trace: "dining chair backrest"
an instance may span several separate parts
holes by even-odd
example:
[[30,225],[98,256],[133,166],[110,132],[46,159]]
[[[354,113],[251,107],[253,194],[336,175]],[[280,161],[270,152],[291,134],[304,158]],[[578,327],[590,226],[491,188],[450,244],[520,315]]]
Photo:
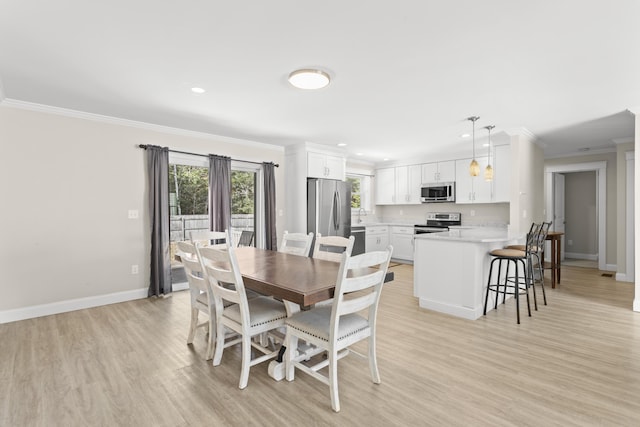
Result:
[[322,236],[321,233],[317,233],[314,246],[313,254],[313,258],[327,260],[337,262],[341,262],[343,253],[346,253],[348,258],[351,254],[355,239],[353,235],[348,238],[337,236]]
[[537,238],[537,252],[541,252],[544,251],[545,240],[546,240],[552,222],[543,222],[540,227],[539,230]]
[[278,250],[280,252],[303,256],[308,257],[310,252],[311,247],[313,240],[314,233],[310,232],[309,234],[299,233],[289,233],[285,231]]
[[189,285],[191,289],[196,289],[203,292],[207,292],[207,287],[202,274],[202,266],[198,257],[196,247],[193,243],[186,241],[179,241],[177,244],[177,253],[184,268]]
[[238,247],[240,247],[253,246],[254,234],[256,234],[252,231],[247,230],[243,230],[238,241]]
[[[218,247],[196,247],[205,271],[205,275],[208,279],[210,287],[214,296],[216,310],[223,310],[224,301],[239,304],[241,314],[243,321],[248,321],[249,315],[247,298],[243,280],[239,268],[237,259],[233,245],[229,245],[226,249]],[[228,231],[225,232],[228,242]]]
[[[351,257],[345,253],[342,254],[341,265],[335,290],[330,323],[330,337],[337,337],[340,317],[363,310],[368,310],[368,320],[371,334],[375,334],[375,329],[377,310],[383,285],[393,250],[392,246],[388,246],[386,250],[369,252]],[[359,270],[375,268],[364,274],[360,274]],[[351,294],[358,291],[356,295]]]
[[195,230],[189,232],[189,237],[192,243],[197,246],[204,246],[223,245],[225,246],[228,241],[227,236],[224,232],[220,232],[205,230]]
[[541,228],[542,228],[543,223],[533,223],[531,225],[529,233],[527,233],[525,245],[525,251],[527,256],[530,254],[538,252],[538,244],[539,244],[538,240]]

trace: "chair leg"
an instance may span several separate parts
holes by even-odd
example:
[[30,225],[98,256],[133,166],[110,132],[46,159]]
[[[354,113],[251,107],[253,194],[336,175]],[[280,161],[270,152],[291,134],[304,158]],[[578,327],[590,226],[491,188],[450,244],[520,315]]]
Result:
[[192,344],[194,339],[195,334],[198,322],[198,318],[199,310],[196,308],[191,307],[191,320],[190,327],[187,340],[187,344]]
[[243,389],[247,387],[249,375],[251,359],[251,336],[247,333],[243,333],[242,340],[242,365],[240,379],[239,388]]
[[214,314],[210,313],[209,317],[208,328],[209,333],[208,334],[208,343],[206,355],[206,360],[211,360],[213,357],[214,348],[214,344],[216,341],[217,334],[216,331],[215,319]]
[[338,393],[337,362],[338,364],[337,355],[337,351],[333,350],[328,352],[329,358],[329,381],[331,401],[332,409],[336,412],[340,411],[339,397]]
[[369,337],[369,364],[372,380],[376,384],[380,384],[381,382],[380,376],[377,364],[376,349],[376,344],[375,331],[372,331],[372,333]]
[[221,316],[216,316],[216,340],[215,351],[213,359],[213,366],[217,366],[220,365],[222,356],[223,355],[225,336],[224,330],[225,328]]
[[[495,258],[491,261],[490,266],[490,268],[488,277],[487,286],[485,297],[485,301],[484,306],[483,315],[486,315],[487,308],[488,302],[488,298],[490,290],[492,275],[493,265],[497,258]],[[496,295],[496,300],[494,301],[497,301],[497,292]],[[497,308],[497,304],[494,308],[495,309]],[[499,274],[498,272],[498,276],[499,278]]]
[[[519,279],[518,266],[516,262],[515,265],[515,277],[514,292],[514,296],[516,300],[517,322],[517,324],[520,324],[520,317],[519,296]],[[508,263],[507,270],[507,276],[506,276],[508,279],[508,268],[510,263]],[[506,293],[506,283],[505,285],[505,295]]]
[[545,291],[544,282],[544,275],[543,262],[542,258],[540,254],[536,254],[536,255],[538,262],[538,266],[540,278],[540,282],[542,290],[543,296],[544,305],[547,305],[546,295]]
[[[526,299],[528,312],[528,316],[531,317],[531,310],[529,292],[529,282],[527,270],[527,266],[525,260],[520,260],[523,266],[523,270],[525,287]],[[516,290],[519,295],[519,284]],[[516,263],[516,268],[517,266],[517,261]]]
[[538,310],[537,301],[534,272],[533,265],[533,259],[531,256],[527,261],[527,276],[533,292],[534,305],[534,309],[537,311]]

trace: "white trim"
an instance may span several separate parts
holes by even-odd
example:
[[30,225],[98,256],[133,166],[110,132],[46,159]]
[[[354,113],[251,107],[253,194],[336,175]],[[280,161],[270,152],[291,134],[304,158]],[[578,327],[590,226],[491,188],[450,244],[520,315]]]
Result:
[[559,154],[545,155],[545,159],[555,159],[571,157],[574,158],[574,157],[589,156],[601,154],[613,153],[617,152],[615,146],[610,148],[591,149],[588,151],[574,151],[566,153]]
[[605,264],[604,268],[599,268],[599,270],[604,271],[610,271],[614,272],[617,271],[617,264]]
[[600,270],[611,270],[605,266],[607,256],[606,247],[607,236],[606,223],[606,212],[607,208],[606,189],[606,161],[600,161],[596,162],[589,162],[549,166],[545,167],[546,185],[546,196],[545,205],[547,222],[553,218],[553,173],[565,173],[596,170],[596,178],[598,230],[598,262]]
[[626,151],[625,156],[626,178],[625,205],[626,203],[625,238],[626,264],[625,281],[635,282],[635,220],[634,214],[635,206],[634,207],[635,189],[634,172],[635,168],[634,151]]
[[6,98],[4,90],[4,86],[3,85],[1,77],[0,80],[0,103],[1,105]]
[[616,144],[616,145],[621,144],[631,143],[634,142],[634,137],[624,137],[622,138],[615,138],[611,140]]
[[5,98],[0,98],[0,105],[27,110],[76,118],[118,125],[131,127],[169,134],[192,137],[220,142],[243,145],[251,147],[283,152],[285,147],[266,143],[201,132],[142,122],[85,112],[69,109]]
[[625,273],[616,273],[615,277],[616,281],[629,282]]
[[175,292],[179,291],[188,290],[189,289],[189,285],[187,281],[183,282],[177,283],[172,283],[172,291]]
[[0,311],[0,324],[55,314],[95,307],[128,301],[145,298],[148,296],[148,288],[142,288],[133,290],[118,292],[110,294],[87,297],[68,300],[45,304],[37,305],[9,310]]
[[598,260],[598,254],[588,254],[580,253],[566,252],[565,250],[565,258],[578,259],[589,260],[594,261]]

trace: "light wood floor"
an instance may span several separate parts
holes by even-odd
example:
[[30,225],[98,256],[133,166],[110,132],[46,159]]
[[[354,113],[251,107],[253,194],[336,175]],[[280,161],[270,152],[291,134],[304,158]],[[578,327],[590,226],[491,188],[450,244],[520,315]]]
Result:
[[0,426],[193,426],[254,425],[258,426],[309,425],[543,426],[640,425],[640,313],[632,313],[633,285],[602,277],[596,269],[563,268],[562,284],[555,290],[548,289],[549,303],[517,326],[513,300],[479,320],[468,321],[420,309],[412,295],[412,266],[395,266],[396,280],[384,288],[379,315],[378,351],[382,385],[371,383],[366,361],[352,355],[342,360],[339,368],[341,413],[332,413],[327,386],[299,372],[294,382],[275,382],[268,377],[266,363],[252,368],[247,390],[239,390],[240,356],[236,349],[226,349],[221,366],[215,367],[204,361],[205,339],[199,330],[193,348],[185,344],[189,318],[188,294],[181,291],[166,299],[148,299],[0,325]]

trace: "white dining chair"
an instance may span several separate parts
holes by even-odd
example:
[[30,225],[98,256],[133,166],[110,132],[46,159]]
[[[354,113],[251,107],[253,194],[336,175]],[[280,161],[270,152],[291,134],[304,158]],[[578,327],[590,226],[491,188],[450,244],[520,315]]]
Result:
[[350,256],[352,251],[355,239],[353,235],[348,238],[338,236],[322,236],[321,233],[317,233],[314,246],[313,254],[313,258],[327,260],[336,262],[340,262],[342,257],[342,253],[347,253],[347,256]]
[[[205,360],[210,360],[213,355],[213,348],[215,334],[216,330],[215,325],[215,308],[213,296],[209,291],[209,285],[202,274],[203,270],[197,253],[196,246],[190,242],[180,241],[177,244],[177,253],[184,268],[189,285],[191,308],[191,318],[188,336],[187,343],[192,345],[197,328],[203,328],[207,331],[208,341]],[[206,322],[198,323],[200,311],[207,316]]]
[[[338,378],[337,361],[351,351],[348,346],[368,338],[368,355],[370,372],[373,382],[377,384],[381,382],[376,359],[376,319],[380,296],[393,248],[389,245],[385,251],[370,252],[351,257],[343,253],[332,306],[317,306],[309,310],[296,313],[286,320],[287,331],[286,340],[286,377],[289,382],[294,379],[295,369],[299,369],[326,384],[330,387],[331,405],[334,411],[338,412],[340,408],[338,390]],[[327,358],[313,365],[305,364],[306,355],[296,356],[299,338],[327,353]],[[320,369],[328,366],[328,376],[320,373]],[[373,268],[362,275],[358,270],[364,268]],[[367,317],[360,314],[362,310],[367,310]]]
[[213,245],[222,244],[226,245],[228,241],[227,239],[227,235],[223,232],[204,230],[195,230],[189,232],[190,241],[194,244],[198,246],[209,246]]
[[311,249],[314,233],[310,232],[309,234],[299,233],[290,233],[285,231],[278,251],[280,252],[303,256],[308,257]]
[[[217,327],[215,350],[212,364],[217,367],[221,362],[224,348],[240,343],[242,347],[242,364],[239,385],[239,389],[244,389],[248,383],[250,367],[262,362],[275,358],[278,354],[278,350],[273,351],[258,342],[252,341],[252,337],[260,335],[283,326],[287,313],[283,303],[267,296],[258,296],[249,300],[246,295],[244,283],[238,267],[238,263],[233,245],[229,245],[227,250],[213,247],[198,247],[197,250],[204,265],[205,275],[210,283],[215,302],[216,323]],[[226,328],[240,335],[241,337],[225,341]],[[264,354],[254,359],[250,358],[252,346]],[[226,302],[232,303],[228,307],[223,307]]]

